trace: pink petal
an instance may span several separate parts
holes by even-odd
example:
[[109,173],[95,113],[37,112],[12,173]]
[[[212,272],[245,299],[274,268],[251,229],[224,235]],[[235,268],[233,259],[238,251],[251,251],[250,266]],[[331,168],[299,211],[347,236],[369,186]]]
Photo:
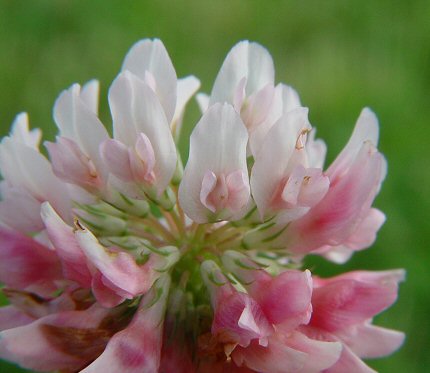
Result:
[[106,129],[97,116],[96,112],[97,100],[98,84],[89,82],[81,92],[81,87],[77,84],[72,85],[70,88],[62,92],[56,101],[54,107],[54,119],[60,131],[60,136],[74,141],[82,152],[93,162],[102,180],[106,179],[105,168],[99,153],[99,145],[109,137]]
[[39,202],[48,201],[54,206],[63,218],[70,219],[70,201],[65,184],[60,181],[54,174],[48,160],[36,150],[23,144],[14,141],[9,138],[4,138],[0,145],[0,166],[4,179],[12,186],[22,188]]
[[[98,333],[97,329],[102,320],[108,315],[107,311],[97,306],[94,306],[84,311],[68,311],[46,316],[26,325],[0,332],[0,358],[12,361],[26,368],[42,371],[70,370],[74,371],[78,370],[92,359],[97,356],[98,350],[106,344],[106,336],[102,337],[103,333]],[[92,343],[82,346],[82,342],[78,339],[84,335]]]
[[128,147],[119,141],[114,139],[108,139],[103,142],[100,146],[100,151],[103,159],[107,167],[111,173],[120,179],[127,182],[135,180],[131,168]]
[[366,323],[336,333],[339,338],[358,356],[361,358],[375,358],[389,355],[398,349],[403,343],[405,338],[405,334],[401,332],[372,325]]
[[208,170],[203,176],[202,185],[200,193],[200,200],[203,205],[207,208],[214,213],[216,212],[216,206],[210,201],[209,196],[213,191],[217,183],[217,177],[213,172]]
[[230,344],[238,344],[244,347],[248,346],[253,339],[258,339],[260,344],[266,345],[268,336],[273,333],[273,329],[269,324],[257,302],[245,294],[236,291],[227,297],[219,297],[216,303],[215,309],[215,313],[212,325],[212,333],[221,343]]
[[343,346],[342,352],[340,357],[338,361],[331,367],[324,372],[329,373],[343,373],[347,372],[362,373],[376,373],[376,371],[371,368],[367,365],[358,357],[346,346]]
[[34,240],[16,231],[0,227],[0,240],[2,244],[0,252],[0,282],[12,288],[23,289],[40,284],[45,285],[53,291],[56,289],[55,281],[62,278],[61,267],[55,252],[40,244]]
[[159,368],[162,343],[163,323],[166,302],[169,290],[170,281],[165,277],[157,282],[154,289],[144,297],[130,324],[123,330],[115,334],[110,340],[104,352],[95,361],[82,371],[82,373],[116,372],[131,373],[159,373]]
[[385,162],[382,155],[375,150],[371,144],[365,143],[353,164],[345,175],[336,183],[331,182],[329,190],[321,202],[302,218],[291,223],[285,233],[289,250],[298,253],[303,253],[318,249],[326,245],[336,246],[345,242],[361,222],[368,210],[379,187],[381,179],[381,171]]
[[45,202],[41,208],[41,215],[45,225],[50,240],[56,249],[56,252],[61,260],[64,276],[69,279],[75,281],[85,288],[89,288],[91,286],[92,276],[87,265],[87,260],[85,255],[78,243],[73,232],[73,228],[66,224],[59,216],[48,202]]
[[94,296],[99,304],[107,308],[112,308],[122,303],[126,298],[120,295],[119,295],[113,290],[111,288],[104,284],[103,280],[103,276],[100,271],[96,271],[93,276],[91,284],[91,288]]
[[254,282],[249,287],[250,294],[257,300],[269,321],[273,324],[282,324],[283,328],[290,330],[301,324],[305,324],[309,321],[312,310],[311,302],[312,288],[312,279],[309,271],[301,272],[300,271],[288,270],[275,277],[268,276],[261,276]]
[[275,90],[273,83],[269,83],[258,91],[252,94],[248,99],[244,108],[241,112],[242,119],[250,132],[265,120],[271,108],[272,103]]
[[56,143],[44,142],[50,156],[53,170],[56,176],[66,182],[82,186],[82,187],[99,188],[102,186],[102,181],[93,163],[80,149],[74,141],[63,137],[58,137]]
[[375,147],[378,145],[379,129],[378,121],[374,113],[368,108],[364,108],[360,114],[350,139],[342,151],[331,165],[326,173],[330,176],[331,180],[335,180],[343,174],[352,164],[359,153],[364,142],[368,141]]
[[14,328],[28,324],[34,321],[34,318],[28,315],[15,307],[15,306],[11,305],[0,307],[0,331]]
[[0,221],[7,225],[9,227],[25,233],[39,232],[39,231],[43,230],[43,223],[40,217],[40,201],[38,200],[24,189],[19,187],[8,186],[6,181],[2,181],[0,184],[0,192],[2,200],[0,202]]
[[305,365],[306,361],[309,357],[306,353],[294,349],[284,344],[282,340],[277,337],[279,336],[273,336],[269,341],[268,347],[263,347],[256,342],[252,342],[251,345],[245,348],[239,346],[232,352],[232,358],[235,363],[240,366],[244,365],[258,372],[269,373],[285,373],[300,372]]
[[332,332],[337,330],[341,330],[357,323],[361,323],[388,308],[397,299],[397,283],[393,282],[375,283],[344,279],[339,279],[327,283],[314,289],[312,299],[313,311],[311,324],[325,330]]
[[93,234],[86,229],[80,229],[75,232],[76,239],[87,258],[103,275],[110,283],[114,285],[113,290],[117,287],[127,293],[129,298],[145,293],[151,287],[155,277],[154,270],[149,262],[142,266],[139,266],[136,261],[130,254],[121,251],[117,252],[110,251],[101,245]]
[[322,341],[309,338],[306,335],[299,332],[294,332],[285,339],[285,344],[294,349],[306,353],[308,357],[305,364],[301,369],[300,372],[319,372],[331,367],[339,360],[342,350],[342,345],[340,342]]

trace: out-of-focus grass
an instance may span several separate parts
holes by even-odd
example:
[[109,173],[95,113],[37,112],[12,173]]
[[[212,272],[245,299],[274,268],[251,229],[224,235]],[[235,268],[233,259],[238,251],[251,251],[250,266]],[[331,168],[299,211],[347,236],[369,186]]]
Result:
[[[163,2],[111,0],[97,1],[0,1],[0,134],[5,136],[15,114],[24,110],[29,112],[32,125],[44,128],[45,138],[52,139],[55,134],[51,113],[52,105],[58,93],[75,81],[82,83],[96,76],[102,83],[102,119],[110,126],[106,95],[108,86],[118,72],[122,59],[132,43],[143,37],[159,37],[165,42],[180,77],[192,73],[202,79],[202,91],[209,91],[225,54],[240,39],[258,40],[272,52],[277,70],[277,81],[284,81],[297,88],[305,105],[310,107],[311,122],[318,128],[318,133],[329,145],[329,161],[337,154],[346,141],[362,107],[368,105],[377,112],[381,124],[380,148],[389,160],[389,174],[376,203],[389,217],[373,248],[357,254],[346,266],[336,266],[317,259],[308,261],[317,273],[328,274],[356,268],[381,269],[404,267],[408,272],[407,282],[401,286],[400,299],[395,306],[377,319],[380,324],[406,331],[407,339],[404,347],[390,358],[369,362],[375,369],[385,372],[418,372],[430,364],[430,356],[427,352],[430,324],[427,319],[430,312],[428,231],[430,183],[428,156],[430,105],[430,1],[308,1],[300,2],[278,1],[167,1]],[[197,108],[193,102],[181,145],[183,153],[187,152],[185,140],[197,118]],[[15,372],[22,371],[5,363],[0,363],[0,372]]]

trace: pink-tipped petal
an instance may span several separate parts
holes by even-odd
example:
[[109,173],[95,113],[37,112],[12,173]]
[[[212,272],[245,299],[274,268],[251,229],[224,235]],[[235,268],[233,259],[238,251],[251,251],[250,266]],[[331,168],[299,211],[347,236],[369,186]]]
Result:
[[313,251],[327,245],[336,246],[345,243],[364,218],[375,196],[381,181],[381,172],[385,163],[383,156],[369,143],[364,143],[355,161],[346,174],[336,182],[330,184],[330,188],[323,199],[304,217],[291,223],[286,232],[288,248],[293,252],[302,253]]

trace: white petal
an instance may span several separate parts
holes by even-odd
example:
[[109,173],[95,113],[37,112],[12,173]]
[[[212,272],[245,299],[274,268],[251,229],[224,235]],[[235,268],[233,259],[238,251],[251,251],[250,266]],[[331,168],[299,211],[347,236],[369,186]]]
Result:
[[247,96],[261,89],[268,84],[274,85],[274,67],[272,58],[268,51],[263,47],[256,43],[245,41],[236,44],[228,54],[219,72],[214,84],[209,105],[219,102],[221,103],[226,102],[233,104],[237,86],[242,79],[246,77],[246,84],[245,91]]
[[299,96],[293,88],[281,83],[276,86],[270,109],[264,121],[255,128],[250,135],[250,148],[255,158],[264,142],[266,135],[275,123],[279,120],[282,115],[300,107],[301,107]]
[[327,170],[327,174],[331,176],[329,177],[333,180],[347,169],[351,164],[357,155],[365,141],[369,141],[376,147],[378,143],[379,129],[378,121],[375,114],[368,108],[364,108],[360,114],[352,134],[348,142],[344,148]]
[[163,43],[157,39],[152,40],[148,39],[144,39],[134,44],[126,56],[122,67],[122,71],[127,70],[138,76],[140,79],[145,80],[147,71],[153,76],[155,83],[155,91],[160,101],[165,112],[166,117],[169,123],[171,122],[175,111],[177,90],[177,78],[175,70]]
[[4,177],[11,185],[23,188],[36,199],[40,201],[50,201],[63,218],[68,219],[70,211],[70,202],[65,185],[55,177],[52,170],[49,162],[44,156],[34,149],[21,143],[15,142],[9,138],[4,138],[0,146],[0,168]]
[[196,96],[196,98],[197,102],[202,114],[207,110],[209,106],[209,102],[210,98],[209,95],[208,95],[204,93],[198,93]]
[[144,133],[150,141],[155,154],[155,162],[154,172],[156,180],[156,186],[158,193],[164,191],[171,179],[175,171],[177,159],[176,147],[163,109],[157,97],[150,87],[144,82],[132,74],[126,71],[120,74],[112,85],[109,95],[109,100],[114,123],[114,137],[129,147],[134,147],[138,134]]
[[99,94],[100,88],[99,81],[98,81],[94,79],[88,82],[82,87],[80,96],[85,105],[94,113],[97,115],[98,114],[99,98]]
[[200,81],[196,77],[192,76],[188,76],[178,80],[177,91],[177,99],[175,111],[174,116],[172,122],[179,120],[183,114],[183,112],[187,103],[200,87]]
[[286,171],[295,148],[297,133],[296,128],[300,127],[305,128],[309,126],[307,116],[308,110],[304,108],[299,108],[283,116],[272,128],[267,135],[265,141],[256,158],[251,174],[251,188],[253,196],[261,216],[263,217],[268,210],[275,191],[281,181],[287,176]]
[[246,129],[238,114],[231,105],[225,104],[216,104],[209,108],[196,126],[191,136],[190,143],[190,152],[189,159],[184,171],[184,176],[179,189],[179,199],[182,206],[187,215],[197,222],[203,222],[208,220],[207,215],[209,211],[201,202],[200,195],[204,175],[209,171],[213,172],[216,176],[223,174],[226,176],[234,171],[241,170],[247,175],[246,154],[246,146],[248,138]]
[[12,122],[11,138],[15,141],[22,143],[37,150],[42,136],[41,130],[37,128],[30,131],[29,128],[29,124],[28,117],[27,113],[19,113],[16,117],[13,123]]
[[93,95],[96,88],[96,83],[91,83],[83,93],[85,101],[81,98],[81,90],[79,85],[75,84],[67,90],[62,92],[58,98],[54,106],[54,118],[57,125],[60,130],[60,136],[69,138],[77,143],[81,149],[94,163],[98,171],[104,175],[104,166],[99,153],[99,145],[109,137],[105,128],[98,118],[94,111],[87,104],[91,101],[89,96]]

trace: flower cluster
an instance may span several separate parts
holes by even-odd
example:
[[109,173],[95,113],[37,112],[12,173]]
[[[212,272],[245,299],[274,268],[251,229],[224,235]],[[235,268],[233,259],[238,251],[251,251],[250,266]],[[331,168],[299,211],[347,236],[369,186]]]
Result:
[[323,169],[326,147],[323,141],[315,138],[315,132],[295,90],[284,84],[275,85],[273,59],[263,46],[246,41],[238,43],[227,56],[216,79],[210,95],[196,94],[202,114],[191,135],[188,161],[184,167],[176,148],[186,105],[201,85],[194,75],[179,79],[164,46],[160,40],[142,40],[132,47],[108,93],[113,125],[112,138],[98,117],[98,81],[90,81],[82,87],[76,83],[60,94],[54,106],[54,119],[59,131],[55,142],[45,142],[49,160],[39,150],[41,131],[29,129],[27,114],[18,115],[9,134],[0,144],[1,197],[0,206],[0,281],[10,304],[0,308],[0,357],[37,371],[137,373],[200,373],[373,372],[361,359],[389,355],[403,343],[403,333],[372,325],[372,318],[394,303],[403,271],[358,271],[321,279],[303,267],[303,258],[310,253],[338,263],[346,262],[355,251],[369,248],[385,218],[383,213],[371,206],[386,174],[386,161],[377,148],[379,123],[371,110],[363,108],[347,145],[327,169]]

